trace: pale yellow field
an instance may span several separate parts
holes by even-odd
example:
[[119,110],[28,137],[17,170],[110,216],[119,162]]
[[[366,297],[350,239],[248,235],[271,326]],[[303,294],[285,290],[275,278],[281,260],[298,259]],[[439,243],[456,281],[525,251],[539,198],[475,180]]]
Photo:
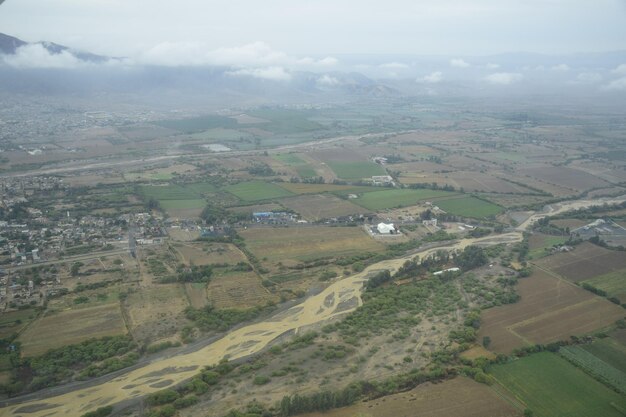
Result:
[[47,350],[81,342],[91,338],[125,334],[126,331],[119,304],[106,304],[98,306],[66,311],[45,316],[35,322],[22,333],[18,339],[22,344],[22,351],[24,356],[34,356],[44,354]]
[[239,232],[245,240],[248,248],[260,259],[267,258],[268,261],[295,260],[303,261],[327,257],[347,256],[358,253],[369,252],[377,252],[383,250],[384,246],[370,238],[365,231],[357,227],[341,227],[314,226],[310,227],[286,228],[250,228]]

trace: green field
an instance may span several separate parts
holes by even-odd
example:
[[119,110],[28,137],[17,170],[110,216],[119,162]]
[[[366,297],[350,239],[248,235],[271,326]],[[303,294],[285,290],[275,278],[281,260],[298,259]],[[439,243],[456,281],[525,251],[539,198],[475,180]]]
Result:
[[213,184],[205,182],[201,182],[197,183],[185,184],[185,188],[199,195],[214,193],[217,189]]
[[542,352],[525,357],[507,364],[491,366],[488,371],[500,383],[539,417],[619,417],[624,415],[622,411],[626,411],[626,398],[610,389],[557,355],[549,352]]
[[296,167],[296,171],[300,177],[304,178],[308,178],[317,176],[316,172],[311,166],[307,165],[301,165],[303,166],[298,166]]
[[372,162],[345,162],[327,161],[328,166],[332,169],[339,178],[350,180],[359,180],[365,178],[370,178],[371,176],[382,175],[386,175],[387,173],[384,168],[377,164]]
[[3,312],[0,316],[0,338],[7,338],[19,331],[33,320],[37,316],[37,312],[32,309],[21,310],[8,312]]
[[603,338],[595,341],[591,344],[582,345],[582,348],[619,370],[626,373],[626,347],[612,338]]
[[326,128],[322,125],[307,118],[315,113],[310,111],[278,109],[262,109],[247,113],[251,116],[263,119],[270,120],[268,122],[257,125],[264,130],[272,132],[276,134],[290,134],[315,131],[324,129]]
[[299,157],[295,154],[279,154],[274,156],[274,160],[275,159],[281,162],[294,168],[300,177],[305,178],[315,177],[317,174],[315,170],[304,160]]
[[561,236],[549,236],[547,235],[543,237],[540,245],[532,248],[529,252],[528,259],[538,259],[548,255],[550,253],[545,250],[557,245],[562,244],[566,242],[568,238]]
[[231,118],[220,116],[208,115],[199,117],[180,119],[164,120],[154,123],[159,126],[174,130],[177,130],[186,133],[192,133],[201,132],[209,129],[218,128],[230,128],[237,127],[238,125],[237,121]]
[[290,165],[294,166],[299,165],[306,164],[306,162],[295,154],[276,154],[278,155],[274,155],[274,159],[275,159],[288,165]]
[[564,346],[558,351],[562,356],[598,380],[610,386],[624,394],[626,393],[626,373],[625,373],[599,358],[593,354],[579,346]]
[[229,192],[244,201],[257,201],[283,197],[294,195],[285,189],[271,183],[260,181],[251,181],[249,182],[244,182],[226,187],[225,190]]
[[160,205],[163,209],[167,210],[178,209],[189,209],[202,208],[206,206],[206,201],[202,199],[186,199],[182,200],[164,200],[160,201]]
[[452,193],[445,191],[422,189],[385,189],[385,190],[369,192],[365,193],[357,199],[351,201],[369,210],[377,210],[414,205],[421,201],[431,199],[436,197],[440,197],[454,195]]
[[236,141],[240,139],[248,139],[254,136],[248,132],[238,130],[230,129],[218,128],[214,128],[191,134],[189,138],[205,141]]
[[584,282],[604,291],[610,296],[617,297],[622,303],[626,302],[626,269],[620,269],[622,270],[615,271],[589,279]]
[[142,186],[140,189],[141,194],[146,198],[153,198],[159,201],[168,200],[177,200],[196,199],[200,196],[191,190],[177,185],[166,185],[164,186]]
[[502,212],[503,208],[492,203],[470,196],[466,196],[466,197],[437,201],[436,204],[440,208],[450,214],[467,217],[478,218],[483,218],[496,215]]

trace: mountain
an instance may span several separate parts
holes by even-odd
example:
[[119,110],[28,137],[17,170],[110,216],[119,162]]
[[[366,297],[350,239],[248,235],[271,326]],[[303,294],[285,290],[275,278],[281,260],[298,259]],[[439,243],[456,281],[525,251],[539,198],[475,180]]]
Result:
[[111,58],[82,51],[77,51],[66,46],[50,42],[43,41],[32,43],[26,42],[18,38],[1,33],[0,34],[0,53],[7,55],[15,55],[19,47],[31,45],[40,45],[53,55],[57,55],[66,52],[72,55],[76,58],[85,62],[98,63],[105,62]]
[[11,55],[16,53],[16,49],[20,47],[29,44],[17,38],[1,33],[0,34],[0,52],[4,54],[9,54]]

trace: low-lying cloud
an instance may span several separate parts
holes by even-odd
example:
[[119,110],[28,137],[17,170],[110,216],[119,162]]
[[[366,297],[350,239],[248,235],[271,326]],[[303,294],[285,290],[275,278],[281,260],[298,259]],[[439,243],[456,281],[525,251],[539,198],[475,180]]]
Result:
[[432,84],[441,82],[443,80],[443,76],[442,72],[436,71],[437,72],[432,72],[432,73],[423,77],[417,79],[416,81],[422,83],[430,83]]
[[341,83],[338,79],[327,74],[326,74],[316,79],[316,84],[321,87],[333,87],[337,86]]
[[470,67],[470,64],[468,63],[464,60],[460,58],[455,58],[450,60],[450,64],[452,67],[461,68],[465,68]]
[[136,58],[137,62],[141,64],[172,66],[210,66],[214,65],[247,68],[251,67],[255,68],[282,67],[308,69],[330,67],[337,65],[338,61],[335,57],[326,57],[322,59],[316,59],[309,57],[296,57],[275,49],[264,42],[255,42],[240,46],[209,49],[205,44],[197,42],[165,42],[151,48]]
[[492,84],[497,85],[508,85],[516,83],[523,79],[523,75],[520,73],[512,73],[501,72],[497,73],[494,73],[484,77],[484,80]]
[[79,59],[66,50],[59,53],[52,53],[40,44],[29,44],[17,48],[15,54],[9,55],[0,55],[0,59],[6,64],[16,68],[59,68],[70,69],[88,65],[86,62]]
[[253,68],[241,69],[234,71],[228,72],[228,75],[235,76],[249,76],[255,78],[268,80],[275,81],[290,81],[292,77],[290,73],[284,68],[279,66],[270,66],[272,67],[258,68]]

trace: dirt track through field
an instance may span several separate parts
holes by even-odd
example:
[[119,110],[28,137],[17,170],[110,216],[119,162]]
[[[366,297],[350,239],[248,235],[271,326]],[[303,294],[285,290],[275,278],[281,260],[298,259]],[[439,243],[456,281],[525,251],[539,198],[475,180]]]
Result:
[[194,352],[172,357],[161,359],[96,386],[71,391],[64,394],[37,401],[31,401],[1,409],[0,416],[47,417],[58,416],[69,417],[78,416],[103,406],[137,398],[174,385],[188,379],[199,372],[206,365],[215,364],[224,357],[231,359],[241,358],[256,353],[279,336],[290,331],[297,331],[302,327],[320,323],[351,311],[362,304],[361,290],[369,274],[385,269],[394,272],[407,260],[417,256],[421,259],[429,256],[439,250],[461,250],[471,244],[492,245],[502,243],[512,243],[521,241],[521,234],[516,232],[474,239],[464,239],[448,245],[431,248],[407,257],[383,261],[368,267],[363,272],[335,282],[320,293],[309,298],[300,304],[258,323],[237,329],[211,344]]

